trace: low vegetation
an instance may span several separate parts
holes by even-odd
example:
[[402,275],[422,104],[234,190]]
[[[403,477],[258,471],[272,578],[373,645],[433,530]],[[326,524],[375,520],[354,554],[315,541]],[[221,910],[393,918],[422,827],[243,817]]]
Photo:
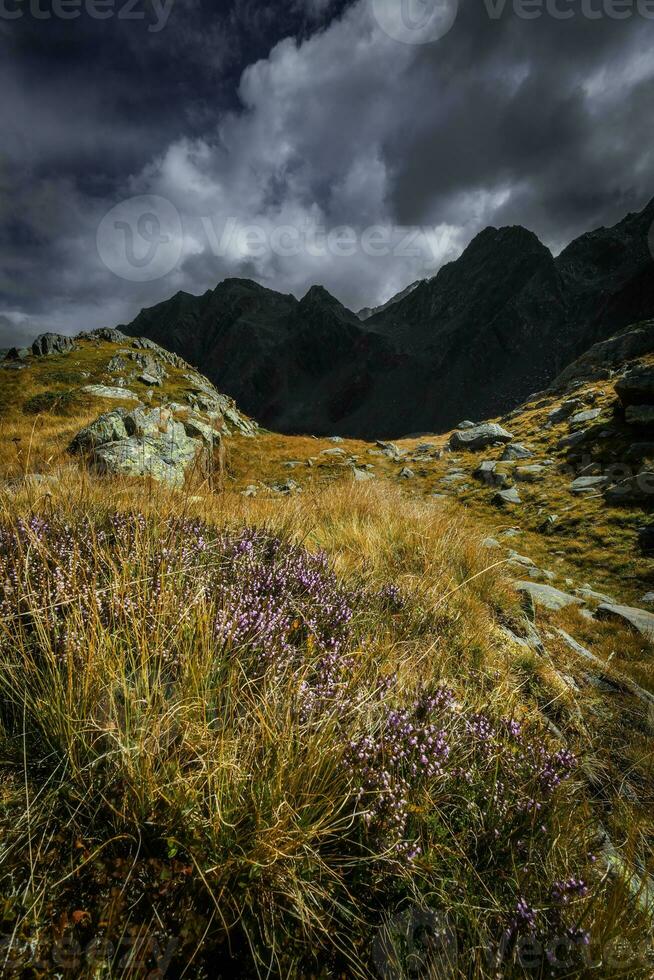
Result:
[[[24,404],[48,392],[46,364],[60,372],[53,390],[71,388],[66,372],[79,369],[101,384],[110,344],[25,367],[20,397],[0,420],[0,439],[8,448],[0,508],[0,974],[12,977],[377,977],[620,977],[648,980],[654,966],[649,888],[654,774],[651,746],[652,711],[620,683],[625,675],[652,692],[651,644],[613,622],[595,623],[574,607],[535,616],[545,649],[526,643],[529,628],[505,550],[484,547],[483,537],[509,528],[476,487],[450,500],[432,497],[446,468],[442,459],[410,481],[400,479],[398,462],[368,454],[370,445],[346,442],[343,451],[374,462],[377,479],[357,483],[326,440],[268,435],[227,440],[226,480],[218,486],[194,478],[182,493],[123,478],[99,479],[66,452],[73,434],[98,414],[98,404],[61,418],[51,407],[29,417]],[[564,636],[591,648],[602,666],[597,677]],[[535,542],[537,506],[527,505],[524,534]],[[537,432],[528,415],[516,421],[521,439]],[[265,489],[292,477],[302,493]],[[567,570],[572,565],[563,534],[556,542]]]

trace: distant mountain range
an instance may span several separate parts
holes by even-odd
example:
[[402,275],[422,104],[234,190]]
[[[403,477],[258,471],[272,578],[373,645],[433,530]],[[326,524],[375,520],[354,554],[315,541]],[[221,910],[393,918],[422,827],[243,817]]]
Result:
[[168,301],[146,310],[121,330],[131,335],[148,337],[196,365],[263,425],[281,432],[389,438],[450,428],[463,418],[490,418],[510,409],[544,386],[592,345],[633,322],[654,316],[654,261],[647,242],[654,220],[654,199],[641,213],[631,214],[612,228],[599,228],[573,241],[556,259],[533,233],[522,227],[487,228],[473,240],[458,260],[443,266],[435,277],[415,283],[382,307],[354,314],[320,286],[313,286],[301,300],[265,288],[250,280],[228,279],[198,298],[182,291]]

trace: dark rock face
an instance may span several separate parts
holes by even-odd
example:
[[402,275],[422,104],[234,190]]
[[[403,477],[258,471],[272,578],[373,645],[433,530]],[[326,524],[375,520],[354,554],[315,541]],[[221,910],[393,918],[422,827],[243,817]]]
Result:
[[[229,279],[199,298],[183,293],[141,314],[124,332],[150,338],[196,365],[261,423],[280,431],[386,438],[450,428],[461,418],[490,418],[510,410],[533,391],[541,390],[593,345],[602,344],[623,327],[654,316],[654,267],[647,237],[654,218],[654,200],[640,214],[630,215],[613,228],[601,228],[574,241],[556,260],[534,234],[521,227],[488,228],[476,237],[458,260],[443,267],[434,278],[420,282],[363,321],[320,287],[313,287],[301,301],[245,280]],[[649,332],[623,338],[582,370],[607,371],[607,361],[653,341],[654,323]]]

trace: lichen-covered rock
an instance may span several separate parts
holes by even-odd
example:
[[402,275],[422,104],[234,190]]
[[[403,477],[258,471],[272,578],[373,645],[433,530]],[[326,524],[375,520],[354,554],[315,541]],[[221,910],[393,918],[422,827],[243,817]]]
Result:
[[75,343],[72,337],[64,335],[49,332],[42,334],[36,338],[32,345],[32,352],[35,357],[50,356],[48,355],[65,353],[71,350],[75,347]]
[[466,430],[457,430],[452,434],[449,445],[453,449],[466,449],[472,451],[480,450],[496,443],[510,443],[513,438],[512,434],[497,423],[485,423]]
[[204,469],[208,463],[207,443],[201,438],[193,438],[187,433],[184,423],[176,421],[170,411],[164,408],[148,409],[138,408],[131,412],[124,411],[105,414],[78,434],[71,447],[71,451],[86,454],[92,467],[99,473],[135,477],[147,477],[174,487],[183,487],[188,472],[197,467]]
[[100,446],[109,442],[114,442],[129,437],[125,424],[125,410],[119,410],[104,414],[78,433],[70,447],[73,453],[88,453]]
[[619,605],[602,604],[598,609],[596,614],[599,619],[616,619],[620,620],[639,632],[650,640],[654,642],[654,613],[637,608]]
[[92,395],[96,397],[114,400],[139,401],[138,395],[129,389],[116,386],[115,387],[96,384],[92,384],[81,388],[82,392]]
[[517,581],[514,586],[518,591],[527,595],[535,605],[554,611],[573,605],[582,605],[583,603],[580,598],[561,591],[549,585],[532,581]]

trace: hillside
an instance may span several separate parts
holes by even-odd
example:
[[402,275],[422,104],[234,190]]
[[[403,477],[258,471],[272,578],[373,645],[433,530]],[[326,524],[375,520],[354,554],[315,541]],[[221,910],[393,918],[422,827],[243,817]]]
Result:
[[[261,429],[188,363],[147,341],[104,331],[71,339],[50,337],[0,363],[0,767],[0,884],[5,975],[146,976],[201,977],[416,975],[440,977],[651,976],[654,902],[653,633],[649,406],[653,405],[654,323],[645,321],[594,347],[544,390],[489,426],[473,413],[457,430],[393,443],[281,435]],[[353,328],[349,313],[315,290],[306,303],[329,308],[346,339]],[[243,285],[241,317],[252,292]]]
[[299,301],[245,280],[227,280],[199,298],[183,293],[141,314],[123,329],[127,334],[150,338],[202,366],[208,376],[262,423],[275,431],[385,439],[450,428],[466,413],[483,419],[510,410],[550,381],[590,346],[631,323],[654,315],[654,279],[648,237],[654,221],[654,199],[641,213],[629,215],[612,228],[601,228],[580,237],[555,258],[533,233],[521,227],[489,228],[478,234],[458,260],[443,267],[434,278],[414,284],[379,310],[363,311],[364,321],[319,287],[314,287]]

